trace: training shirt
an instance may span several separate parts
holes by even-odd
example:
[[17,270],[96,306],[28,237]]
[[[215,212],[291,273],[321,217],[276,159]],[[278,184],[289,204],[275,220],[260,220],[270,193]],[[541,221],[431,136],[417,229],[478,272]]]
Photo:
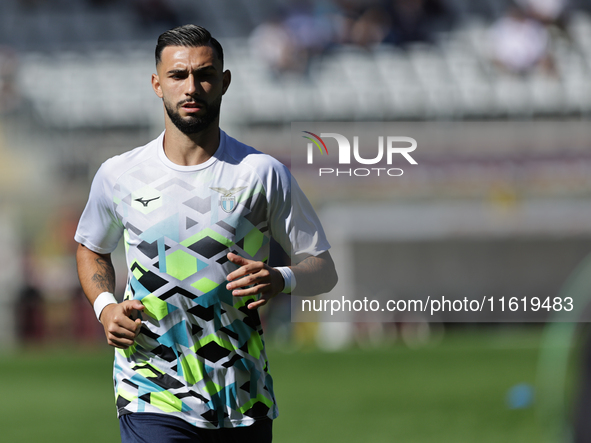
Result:
[[199,427],[210,428],[246,426],[261,418],[275,418],[278,414],[258,312],[245,306],[256,297],[233,297],[226,287],[226,276],[238,267],[225,257],[230,250],[248,259],[267,261],[271,236],[297,261],[311,255],[318,255],[330,248],[316,214],[286,167],[271,157],[241,143],[220,131],[220,146],[207,162],[193,166],[179,166],[167,158],[163,148],[164,133],[148,144],[107,160],[98,171],[93,181],[88,202],[74,238],[94,252],[105,254],[112,252],[123,235],[128,267],[128,278],[124,299],[140,299],[144,306],[141,331],[132,347],[115,351],[114,378],[118,415],[136,412],[170,413]]

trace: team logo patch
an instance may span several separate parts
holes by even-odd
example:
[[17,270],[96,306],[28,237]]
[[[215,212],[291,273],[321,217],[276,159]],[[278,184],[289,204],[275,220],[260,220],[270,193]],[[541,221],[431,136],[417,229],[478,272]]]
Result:
[[244,186],[242,187],[236,187],[229,190],[219,187],[211,187],[211,189],[222,194],[220,197],[219,204],[223,211],[227,213],[231,212],[235,209],[236,203],[236,196],[234,195],[247,188]]

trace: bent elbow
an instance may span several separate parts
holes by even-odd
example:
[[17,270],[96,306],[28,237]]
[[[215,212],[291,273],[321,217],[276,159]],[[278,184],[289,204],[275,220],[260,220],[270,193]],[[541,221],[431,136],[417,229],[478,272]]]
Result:
[[329,269],[326,275],[325,282],[325,287],[323,292],[326,293],[330,292],[335,287],[338,282],[338,275],[334,266],[330,269]]
[[338,275],[336,271],[336,269],[333,269],[330,282],[330,287],[329,291],[333,289],[336,285],[338,282]]

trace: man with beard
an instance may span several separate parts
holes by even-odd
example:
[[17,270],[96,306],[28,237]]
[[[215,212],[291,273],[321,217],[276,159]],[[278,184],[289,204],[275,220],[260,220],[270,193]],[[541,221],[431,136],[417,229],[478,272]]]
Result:
[[[80,244],[76,255],[80,282],[104,329],[108,343],[116,348],[114,369],[115,391],[122,442],[218,441],[271,442],[273,420],[278,414],[257,309],[281,291],[312,295],[330,291],[337,279],[325,234],[312,208],[288,170],[276,160],[232,138],[219,129],[219,114],[222,97],[230,86],[231,72],[223,70],[223,47],[203,28],[189,24],[161,34],[156,49],[156,73],[152,77],[153,90],[163,101],[165,112],[165,130],[157,139],[144,146],[107,160],[97,172],[75,238]],[[128,264],[128,280],[122,303],[114,299],[115,275],[110,255],[123,236]],[[295,266],[273,268],[266,264],[271,236],[294,258]]]

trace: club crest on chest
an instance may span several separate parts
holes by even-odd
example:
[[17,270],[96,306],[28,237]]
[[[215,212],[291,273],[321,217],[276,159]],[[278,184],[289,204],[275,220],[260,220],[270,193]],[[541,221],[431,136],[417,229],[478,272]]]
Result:
[[224,188],[220,187],[211,187],[209,188],[221,194],[219,201],[219,205],[224,212],[228,213],[232,212],[235,208],[236,204],[236,194],[246,189],[246,185],[241,187],[236,187],[229,189]]

